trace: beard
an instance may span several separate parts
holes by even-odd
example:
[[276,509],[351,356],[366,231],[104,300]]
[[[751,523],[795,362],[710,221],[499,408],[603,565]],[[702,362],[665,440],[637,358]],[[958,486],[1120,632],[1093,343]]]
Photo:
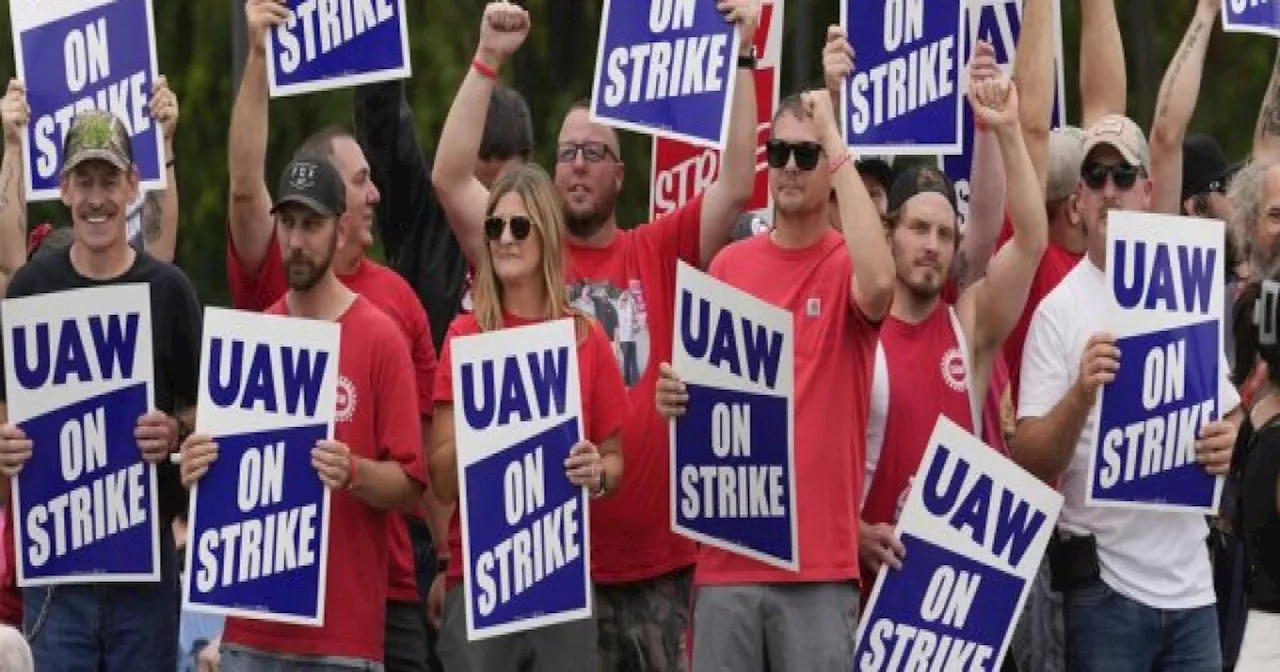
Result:
[[337,246],[337,234],[336,230],[326,255],[316,262],[309,260],[301,253],[294,254],[286,261],[285,268],[290,289],[294,291],[304,292],[313,289],[330,269]]
[[599,232],[614,213],[618,196],[618,190],[614,184],[601,193],[601,197],[594,207],[586,211],[576,211],[566,203],[565,210],[566,228],[572,236],[581,239],[589,238]]

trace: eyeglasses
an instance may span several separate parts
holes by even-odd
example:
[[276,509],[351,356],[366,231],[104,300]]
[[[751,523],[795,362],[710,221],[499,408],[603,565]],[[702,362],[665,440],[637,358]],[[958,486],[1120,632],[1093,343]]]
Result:
[[485,235],[489,241],[498,241],[509,224],[513,238],[518,241],[523,241],[528,237],[532,226],[531,220],[526,216],[517,215],[507,219],[497,216],[489,216],[485,218],[484,223]]
[[580,151],[587,163],[598,163],[608,160],[617,160],[616,153],[604,142],[587,142],[585,143],[563,143],[557,146],[556,158],[558,163],[571,163],[576,160]]
[[802,171],[811,171],[815,169],[821,156],[822,148],[820,144],[812,142],[789,143],[781,140],[767,140],[766,145],[767,162],[770,167],[776,169],[784,169],[793,154],[797,168]]
[[1096,163],[1089,163],[1082,166],[1081,177],[1087,187],[1093,190],[1102,190],[1105,186],[1109,175],[1112,179],[1117,189],[1124,191],[1132,188],[1143,171],[1140,167],[1123,163],[1111,165]]

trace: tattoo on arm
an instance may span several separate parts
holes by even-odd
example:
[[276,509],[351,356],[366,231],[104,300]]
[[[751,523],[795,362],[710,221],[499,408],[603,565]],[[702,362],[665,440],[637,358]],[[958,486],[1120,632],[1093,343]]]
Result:
[[1262,133],[1263,137],[1271,137],[1280,136],[1280,53],[1278,51],[1272,75],[1272,83],[1266,95],[1263,107]]
[[970,262],[966,251],[962,249],[957,251],[953,266],[952,279],[962,286],[967,281],[970,269]]
[[7,208],[10,204],[9,190],[11,187],[16,172],[10,168],[4,171],[2,177],[3,181],[0,185],[0,209]]
[[157,243],[162,235],[163,223],[163,207],[159,197],[162,192],[153,192],[147,196],[142,209],[142,222],[144,239],[148,243]]
[[[1190,54],[1195,48],[1206,26],[1203,20],[1197,19],[1188,30],[1185,40],[1175,57],[1174,61],[1171,65],[1167,82],[1176,83],[1181,70]],[[1164,118],[1168,115],[1170,102],[1167,98],[1162,103],[1157,114],[1157,118]],[[1172,90],[1168,92],[1172,98],[1175,94]]]

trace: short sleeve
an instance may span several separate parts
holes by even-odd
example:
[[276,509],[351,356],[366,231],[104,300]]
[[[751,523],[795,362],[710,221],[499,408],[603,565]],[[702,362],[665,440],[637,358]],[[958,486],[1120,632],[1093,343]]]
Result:
[[258,270],[250,269],[241,261],[229,230],[226,233],[226,263],[228,284],[232,297],[233,305],[236,309],[261,312],[281,298],[287,290],[286,276],[277,236],[273,231],[266,253]]
[[374,383],[376,391],[375,430],[379,459],[389,459],[398,462],[409,477],[421,484],[426,485],[426,468],[423,454],[420,415],[415,397],[404,393],[414,384],[413,375],[414,368],[407,346],[402,338],[385,338],[385,344],[372,349],[376,364]]
[[655,245],[661,258],[677,258],[701,269],[701,216],[704,195],[699,195],[681,207],[638,228],[636,234],[640,240]]
[[[34,290],[29,279],[31,274],[22,272],[30,267],[23,266],[13,275],[6,290],[5,299],[21,298],[31,295]],[[7,370],[9,355],[4,349],[4,339],[0,336],[0,403],[7,403]],[[0,329],[3,329],[3,323],[0,321]]]
[[174,315],[174,349],[173,353],[175,372],[172,378],[175,403],[193,405],[197,404],[198,392],[199,370],[202,342],[203,312],[194,289],[187,277],[174,266],[170,266],[175,274],[176,309]]
[[629,397],[610,345],[600,325],[591,320],[587,342],[579,350],[586,356],[581,356],[579,361],[580,375],[585,377],[589,385],[583,388],[583,401],[590,405],[586,410],[585,427],[588,441],[599,444],[621,430],[631,413]]
[[432,333],[426,312],[413,296],[409,296],[404,299],[409,303],[410,316],[412,357],[416,380],[417,400],[420,416],[433,416],[437,363],[436,352],[432,340]]
[[450,326],[442,343],[439,360],[436,369],[434,391],[434,403],[447,405],[453,403],[451,352],[452,341],[461,335],[459,321],[464,317],[458,317]]
[[1021,366],[1017,415],[1018,419],[1043,417],[1049,413],[1069,391],[1071,382],[1069,369],[1066,364],[1067,352],[1059,327],[1050,310],[1052,304],[1042,303],[1031,320],[1024,347]]

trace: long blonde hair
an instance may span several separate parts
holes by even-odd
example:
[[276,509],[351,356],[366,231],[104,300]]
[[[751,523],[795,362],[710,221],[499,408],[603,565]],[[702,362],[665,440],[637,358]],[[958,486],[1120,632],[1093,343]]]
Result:
[[[540,317],[549,321],[569,317],[575,318],[579,341],[585,338],[587,324],[585,315],[570,306],[566,294],[564,279],[564,252],[565,226],[562,201],[547,173],[535,164],[514,164],[505,170],[491,188],[485,212],[486,217],[492,215],[499,200],[508,194],[514,193],[522,199],[533,227],[539,234],[541,242],[541,272],[546,298],[546,313]],[[481,258],[473,289],[474,315],[483,332],[503,329],[502,307],[503,286],[494,269],[491,250],[486,242],[486,252]]]

